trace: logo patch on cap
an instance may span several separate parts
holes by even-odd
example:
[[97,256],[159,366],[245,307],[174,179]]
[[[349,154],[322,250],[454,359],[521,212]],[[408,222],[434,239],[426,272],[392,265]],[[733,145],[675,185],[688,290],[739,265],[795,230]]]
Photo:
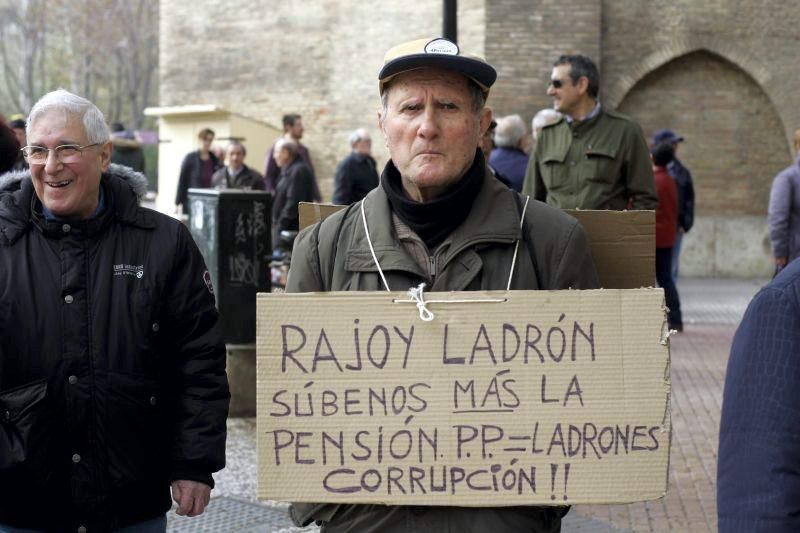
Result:
[[454,55],[458,55],[459,49],[455,43],[443,38],[437,38],[427,43],[424,48],[425,53],[434,54]]

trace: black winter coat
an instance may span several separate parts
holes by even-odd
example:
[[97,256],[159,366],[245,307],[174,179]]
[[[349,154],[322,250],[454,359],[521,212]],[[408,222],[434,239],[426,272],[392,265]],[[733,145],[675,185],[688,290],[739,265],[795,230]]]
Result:
[[280,231],[297,231],[299,227],[299,211],[298,206],[300,202],[314,202],[314,178],[310,169],[298,155],[289,165],[282,169],[280,179],[278,183],[272,208],[273,245],[278,244]]
[[170,507],[169,481],[181,478],[213,484],[211,473],[223,468],[229,394],[225,369],[225,350],[218,327],[214,298],[204,262],[187,229],[176,220],[139,206],[131,181],[145,178],[115,164],[101,179],[105,208],[94,220],[46,221],[29,177],[0,178],[0,524],[50,531],[107,531],[164,514]]
[[379,185],[379,176],[377,172],[375,160],[369,155],[353,152],[341,161],[337,167],[334,182],[333,204],[348,205],[359,201]]
[[[188,212],[187,200],[189,188],[204,188],[205,186],[201,183],[202,173],[202,162],[199,150],[188,153],[182,162],[181,167],[176,194],[175,205],[183,205],[183,211]],[[210,152],[208,157],[212,160],[213,172],[216,172],[222,165],[218,158],[214,154]]]

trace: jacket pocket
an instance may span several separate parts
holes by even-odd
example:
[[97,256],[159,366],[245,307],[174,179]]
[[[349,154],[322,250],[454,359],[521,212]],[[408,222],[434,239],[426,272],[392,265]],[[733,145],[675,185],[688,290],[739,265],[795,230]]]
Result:
[[44,486],[52,476],[54,460],[50,445],[53,429],[52,414],[47,404],[47,381],[43,379],[0,392],[0,473],[7,474],[13,478],[24,479],[28,485],[32,483]]
[[162,423],[160,400],[155,380],[143,376],[120,374],[111,374],[110,379],[110,393],[108,399],[108,414],[107,418],[109,467],[113,484],[118,487],[156,476],[167,476],[165,469],[167,447],[158,444],[170,442],[170,437]]
[[541,176],[547,190],[550,191],[556,191],[569,186],[569,165],[565,160],[566,154],[563,156],[549,156],[542,159],[540,167]]
[[607,146],[593,147],[587,147],[583,160],[579,162],[578,174],[581,180],[587,180],[605,183],[613,183],[617,178],[616,166],[617,150],[615,147]]

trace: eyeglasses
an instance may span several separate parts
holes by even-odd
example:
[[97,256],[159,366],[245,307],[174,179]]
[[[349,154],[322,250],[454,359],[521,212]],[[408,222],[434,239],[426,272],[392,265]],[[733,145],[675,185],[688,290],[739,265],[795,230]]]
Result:
[[563,80],[557,79],[551,79],[549,82],[549,86],[551,86],[555,89],[559,89],[563,87],[564,83]]
[[83,151],[92,147],[101,145],[104,143],[93,143],[82,146],[78,145],[63,145],[50,149],[40,146],[30,145],[26,146],[21,149],[26,159],[29,164],[42,165],[46,164],[51,149],[55,154],[56,160],[63,164],[76,163],[80,161]]

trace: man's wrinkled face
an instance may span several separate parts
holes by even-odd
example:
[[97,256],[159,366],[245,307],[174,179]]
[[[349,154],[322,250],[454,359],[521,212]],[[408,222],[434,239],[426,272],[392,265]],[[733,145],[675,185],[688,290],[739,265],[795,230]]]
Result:
[[228,165],[231,169],[236,170],[242,167],[244,161],[245,155],[242,146],[234,145],[229,147],[227,151],[227,157]]
[[[547,94],[553,99],[553,109],[569,116],[573,116],[584,96],[577,85],[573,84],[570,74],[571,70],[571,64],[554,66],[551,76],[551,80],[548,86]],[[561,85],[558,88],[554,85]]]
[[404,188],[409,197],[417,201],[427,201],[433,199],[462,178],[473,162],[481,136],[491,123],[491,111],[486,108],[475,112],[468,78],[451,71],[440,69],[419,69],[400,74],[390,82],[386,111],[380,114],[379,125],[386,138],[391,158],[401,175]]
[[[38,198],[47,209],[58,217],[89,218],[98,206],[101,173],[107,169],[111,158],[112,145],[109,141],[101,145],[84,149],[78,162],[65,164],[58,161],[53,151],[49,152],[46,164],[31,164],[30,169],[34,188]],[[86,146],[89,142],[82,121],[77,116],[54,110],[38,117],[31,127],[28,138],[28,144],[52,149],[58,146],[69,145]]]

